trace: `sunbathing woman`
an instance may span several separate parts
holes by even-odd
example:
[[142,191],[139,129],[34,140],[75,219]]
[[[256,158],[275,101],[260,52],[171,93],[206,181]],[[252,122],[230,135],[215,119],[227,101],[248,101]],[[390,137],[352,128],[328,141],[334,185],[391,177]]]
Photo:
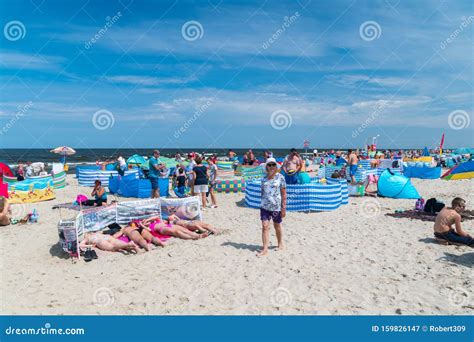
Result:
[[190,231],[194,231],[198,230],[203,232],[207,231],[211,234],[219,234],[220,232],[219,230],[209,224],[206,223],[201,221],[195,220],[184,220],[175,215],[170,215],[168,218],[168,222],[177,225],[184,227]]
[[81,249],[88,247],[96,247],[102,250],[114,252],[123,250],[128,252],[132,251],[137,252],[137,246],[132,242],[127,243],[116,238],[114,236],[103,234],[99,232],[94,233],[85,233],[83,241],[80,244]]
[[137,220],[132,222],[129,226],[125,227],[115,234],[113,236],[119,238],[122,234],[126,236],[132,241],[147,251],[151,250],[148,245],[149,242],[153,243],[154,245],[163,247],[166,245],[160,239],[154,236],[146,229],[141,225],[142,220]]
[[183,239],[190,240],[194,240],[204,238],[209,235],[208,231],[202,234],[198,234],[180,225],[171,223],[166,223],[161,220],[160,217],[151,217],[141,221],[141,226],[145,229],[147,229],[153,232],[156,232],[162,235],[168,235],[177,237]]

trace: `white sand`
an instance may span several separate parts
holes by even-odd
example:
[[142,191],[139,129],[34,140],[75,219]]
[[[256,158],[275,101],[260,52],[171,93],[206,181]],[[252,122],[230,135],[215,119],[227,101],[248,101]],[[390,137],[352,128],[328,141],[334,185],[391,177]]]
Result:
[[[59,214],[51,205],[73,200],[78,193],[89,193],[91,189],[77,186],[77,181],[68,175],[68,188],[57,191],[57,198],[53,201],[14,207],[15,212],[38,208],[41,222],[31,225],[0,227],[1,293],[1,314],[329,314],[472,314],[474,308],[473,281],[474,249],[467,247],[445,246],[433,242],[432,222],[385,216],[398,208],[413,209],[415,200],[378,199],[382,211],[374,218],[366,218],[359,213],[367,207],[367,198],[351,198],[350,203],[334,212],[322,213],[289,213],[284,222],[284,234],[287,250],[283,252],[272,250],[264,259],[254,256],[262,241],[258,211],[243,207],[243,195],[231,194],[218,196],[219,208],[205,210],[205,220],[228,229],[228,233],[198,241],[172,240],[168,247],[137,255],[126,255],[98,251],[99,259],[88,263],[82,261],[75,263],[65,257],[58,246],[57,225]],[[473,180],[449,181],[413,181],[424,198],[436,197],[448,203],[455,196],[467,198],[469,209],[474,207]],[[465,221],[465,228],[474,234],[473,221]],[[272,244],[276,237],[272,229]]]

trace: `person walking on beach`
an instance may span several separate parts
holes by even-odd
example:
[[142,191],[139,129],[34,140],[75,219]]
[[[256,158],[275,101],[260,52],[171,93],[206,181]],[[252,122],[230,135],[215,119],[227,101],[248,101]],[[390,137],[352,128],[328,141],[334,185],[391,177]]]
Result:
[[262,227],[262,236],[263,248],[256,256],[262,256],[268,254],[269,242],[269,230],[270,220],[273,220],[273,224],[276,232],[278,246],[278,250],[284,250],[282,227],[282,220],[286,215],[286,185],[285,178],[278,171],[276,160],[273,158],[268,158],[265,165],[266,175],[262,180],[261,191],[261,199],[260,216]]
[[199,155],[195,159],[196,164],[193,168],[192,174],[193,172],[194,186],[193,185],[194,194],[201,195],[202,205],[203,209],[206,205],[206,194],[208,190],[208,182],[209,182],[207,174],[207,167],[202,164],[202,159]]
[[118,155],[117,159],[118,167],[118,173],[122,176],[124,175],[127,168],[127,165],[125,160],[123,156],[119,155]]
[[160,158],[160,154],[159,150],[155,150],[153,151],[153,155],[149,160],[149,179],[151,183],[152,190],[151,194],[151,198],[159,198],[160,196],[159,182],[158,180],[161,174],[160,173],[166,166],[161,162]]
[[355,177],[358,167],[358,158],[356,154],[353,150],[348,150],[348,155],[349,153],[348,159],[349,169],[349,173],[351,178],[351,182],[352,184],[356,183],[356,181]]
[[[464,199],[457,197],[452,200],[451,207],[444,207],[437,215],[434,226],[434,234],[436,238],[456,244],[468,245],[469,246],[474,247],[474,238],[461,228],[461,213],[465,210],[466,204]],[[453,224],[455,228],[452,228]]]
[[218,169],[216,164],[212,158],[208,158],[209,172],[209,191],[208,191],[211,198],[211,208],[217,208],[217,202],[216,197],[215,190],[217,183],[217,177]]

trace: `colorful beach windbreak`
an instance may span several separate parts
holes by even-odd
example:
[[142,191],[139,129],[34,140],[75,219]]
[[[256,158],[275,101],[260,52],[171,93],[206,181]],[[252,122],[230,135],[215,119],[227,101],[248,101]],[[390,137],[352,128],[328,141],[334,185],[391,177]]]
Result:
[[469,161],[460,164],[453,167],[441,177],[442,179],[447,180],[452,180],[469,179],[474,178],[474,161]]

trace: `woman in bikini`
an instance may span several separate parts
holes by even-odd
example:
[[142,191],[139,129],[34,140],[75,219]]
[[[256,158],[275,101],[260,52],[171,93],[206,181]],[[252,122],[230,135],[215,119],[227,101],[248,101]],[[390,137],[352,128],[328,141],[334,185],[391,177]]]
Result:
[[128,238],[139,246],[147,251],[151,250],[150,249],[147,243],[153,243],[154,245],[164,247],[165,243],[161,241],[158,237],[153,236],[150,231],[144,228],[141,220],[137,220],[132,222],[129,226],[125,227],[115,234],[114,233],[114,237],[119,237],[123,235],[127,236]]
[[220,232],[218,229],[204,222],[196,220],[184,220],[175,215],[170,215],[168,218],[168,222],[172,224],[181,226],[191,231],[201,231],[205,232],[208,231],[210,235],[211,234],[219,234]]
[[102,250],[107,251],[114,252],[123,250],[128,252],[132,251],[137,252],[137,246],[132,242],[127,243],[116,238],[114,236],[103,234],[99,232],[92,233],[85,233],[83,241],[81,241],[80,245],[81,249],[89,247],[96,247]]
[[140,223],[142,228],[146,229],[152,232],[156,232],[162,235],[168,235],[176,237],[187,240],[195,240],[207,237],[209,234],[209,232],[198,234],[180,225],[176,224],[163,222],[157,215],[156,217],[151,217],[141,221]]

